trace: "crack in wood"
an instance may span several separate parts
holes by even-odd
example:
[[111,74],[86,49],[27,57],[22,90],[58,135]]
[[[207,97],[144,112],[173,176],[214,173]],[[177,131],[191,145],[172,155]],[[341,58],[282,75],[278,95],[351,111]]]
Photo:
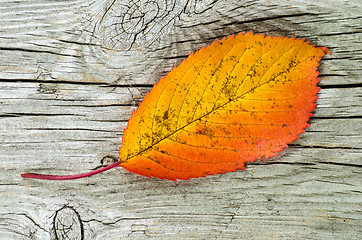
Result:
[[[339,150],[337,149],[344,150],[355,150],[362,149],[362,148],[356,147],[348,147],[334,146],[330,146],[312,145],[305,145],[292,143],[287,145],[290,147],[301,148],[319,149],[334,149]],[[320,131],[309,131],[312,132],[322,132]],[[323,132],[325,132],[324,130]]]
[[25,217],[33,223],[37,228],[46,232],[49,233],[49,231],[44,228],[39,224],[31,217],[28,215],[24,213],[8,213],[6,214],[11,215],[23,216]]
[[[353,83],[349,84],[342,84],[326,85],[322,85],[318,86],[321,87],[323,89],[337,89],[341,88],[341,89],[345,88],[349,88],[353,89],[362,87],[362,84],[358,83]],[[332,74],[326,75],[326,74],[322,76],[319,77],[334,76],[339,76],[341,77],[346,76],[348,75],[336,74]]]
[[8,47],[0,47],[0,51],[17,51],[33,53],[37,53],[52,54],[61,56],[72,57],[79,57],[78,55],[66,54],[59,53],[51,51],[45,50],[28,49],[24,48]]
[[353,167],[362,168],[362,164],[356,164],[346,163],[330,162],[326,162],[318,161],[319,164],[334,165],[338,166],[342,166]]
[[8,113],[0,114],[0,117],[24,117],[22,116],[39,117],[37,116],[44,117],[61,116],[82,116],[84,115],[74,114],[64,114],[58,113],[60,114],[41,113],[24,113],[19,112],[15,113]]
[[287,18],[299,17],[304,16],[317,15],[319,14],[309,13],[297,13],[293,14],[279,15],[274,16],[264,17],[251,19],[249,20],[235,21],[223,24],[222,25],[222,26],[226,26],[238,24],[252,23],[273,20]]
[[362,33],[362,31],[348,31],[350,32],[346,32],[330,33],[320,34],[320,36],[336,36],[345,35],[358,34]]
[[46,131],[82,131],[99,132],[117,132],[119,131],[96,129],[78,128],[25,128],[25,130],[29,130]]

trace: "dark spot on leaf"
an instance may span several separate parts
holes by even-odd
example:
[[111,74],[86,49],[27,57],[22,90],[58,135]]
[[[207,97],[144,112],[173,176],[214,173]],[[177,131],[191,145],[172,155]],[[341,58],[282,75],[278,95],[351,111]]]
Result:
[[168,111],[165,111],[163,115],[163,120],[167,120],[169,116]]

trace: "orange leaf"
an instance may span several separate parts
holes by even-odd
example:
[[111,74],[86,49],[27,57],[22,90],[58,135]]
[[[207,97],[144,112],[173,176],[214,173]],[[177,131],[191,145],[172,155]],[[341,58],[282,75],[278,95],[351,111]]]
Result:
[[24,177],[47,179],[73,179],[96,174],[117,165],[137,174],[171,180],[192,178],[244,169],[245,162],[269,158],[276,155],[281,151],[309,126],[308,121],[315,107],[316,95],[320,89],[316,84],[319,82],[317,68],[319,60],[331,51],[324,47],[315,47],[301,39],[254,35],[250,32],[213,42],[209,47],[201,49],[190,56],[159,81],[133,114],[124,133],[123,141],[120,151],[120,161],[96,172],[67,176],[61,176],[30,174],[23,174]]
[[309,126],[307,123],[315,106],[316,96],[320,88],[315,85],[319,82],[317,68],[318,62],[329,50],[324,47],[316,47],[300,39],[255,35],[248,33],[229,37],[213,43],[208,48],[203,48],[190,56],[158,82],[133,114],[124,133],[123,141],[120,151],[121,167],[138,174],[171,180],[192,178],[244,169],[245,162],[274,157]]

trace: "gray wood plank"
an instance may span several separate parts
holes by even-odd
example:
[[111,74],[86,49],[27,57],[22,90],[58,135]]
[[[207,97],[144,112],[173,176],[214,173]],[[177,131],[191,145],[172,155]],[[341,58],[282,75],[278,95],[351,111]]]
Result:
[[[0,6],[0,155],[0,239],[271,239],[360,239],[362,222],[361,161],[362,157],[361,84],[362,39],[360,1],[266,1],[245,0],[193,1],[182,0],[148,1],[117,0],[113,1],[49,1],[43,0],[18,2],[2,0]],[[310,40],[313,44],[330,48],[332,55],[324,57],[319,68],[321,79],[318,106],[310,122],[312,126],[277,157],[263,162],[248,163],[246,170],[203,178],[175,182],[137,176],[119,168],[89,178],[63,182],[39,181],[20,178],[21,173],[31,171],[53,174],[67,174],[83,172],[111,163],[118,158],[118,149],[121,144],[123,131],[132,112],[155,83],[190,53],[224,36],[249,31],[271,35],[294,36]]]

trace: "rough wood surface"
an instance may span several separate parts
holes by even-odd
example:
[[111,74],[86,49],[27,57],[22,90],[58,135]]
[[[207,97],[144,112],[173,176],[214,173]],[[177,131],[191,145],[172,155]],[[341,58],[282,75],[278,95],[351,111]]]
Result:
[[[279,239],[360,239],[362,235],[362,162],[362,98],[361,62],[362,56],[361,1],[323,0],[316,1],[190,0],[121,0],[19,1],[1,0],[0,11],[0,239]],[[307,132],[278,157],[268,161],[249,164],[246,170],[187,181],[172,182],[146,178],[117,169],[89,178],[64,182],[55,182],[21,179],[20,174],[30,171],[67,174],[83,172],[108,164],[117,158],[123,130],[132,112],[155,82],[191,52],[221,37],[245,31],[305,38],[318,45],[329,47],[333,54],[324,58],[319,69],[321,73],[321,90],[316,111]]]

